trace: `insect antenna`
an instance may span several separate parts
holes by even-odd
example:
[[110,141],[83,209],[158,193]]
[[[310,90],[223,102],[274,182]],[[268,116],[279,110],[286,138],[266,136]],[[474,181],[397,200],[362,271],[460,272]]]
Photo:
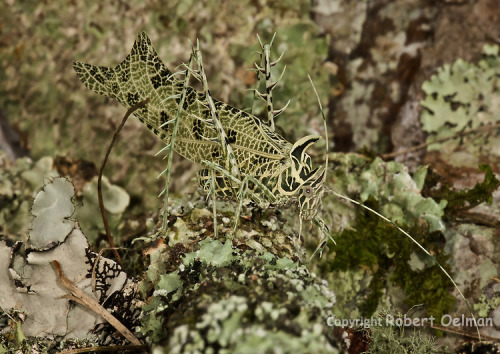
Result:
[[[328,131],[327,127],[326,118],[322,104],[315,86],[313,81],[308,73],[308,78],[312,86],[317,99],[320,110],[322,116],[325,134],[325,161],[323,175],[320,185],[321,190],[319,193],[318,198],[321,198],[324,190],[324,184],[326,180],[327,174],[329,153],[328,138]],[[329,239],[335,244],[336,243],[327,226],[325,222],[320,217],[316,215],[313,220],[313,221],[317,226],[320,232],[320,234],[325,235]],[[309,259],[308,262],[319,252],[321,256],[321,254],[326,242],[320,242],[320,243]]]

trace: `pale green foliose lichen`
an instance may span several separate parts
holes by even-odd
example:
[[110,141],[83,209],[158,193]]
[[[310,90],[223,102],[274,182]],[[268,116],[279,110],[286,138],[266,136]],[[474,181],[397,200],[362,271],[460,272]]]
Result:
[[31,247],[41,250],[51,247],[52,243],[62,243],[75,226],[75,221],[70,219],[74,212],[75,208],[73,203],[74,189],[71,182],[63,178],[55,178],[53,182],[45,186],[36,196],[33,202],[31,212],[34,217],[30,233],[30,243]]
[[[75,211],[75,216],[79,221],[82,229],[88,237],[90,242],[94,243],[100,233],[105,233],[104,225],[99,211],[99,207],[97,191],[97,177],[85,185],[82,192],[82,205]],[[118,229],[122,220],[122,214],[128,206],[130,201],[129,194],[122,188],[116,185],[111,184],[107,178],[103,176],[102,183],[102,191],[104,207],[108,217],[108,221],[113,235],[118,234]]]
[[491,298],[487,298],[484,294],[480,296],[479,301],[478,303],[474,304],[474,309],[477,313],[479,317],[487,317],[491,311],[495,309],[499,306],[500,306],[500,296],[495,296]]
[[[393,161],[386,162],[378,158],[372,160],[359,154],[348,154],[332,153],[329,161],[336,166],[330,174],[332,181],[331,188],[339,193],[350,196],[361,202],[374,201],[380,204],[380,213],[399,225],[415,225],[420,217],[428,223],[431,231],[443,231],[445,227],[442,218],[446,204],[445,200],[437,202],[431,198],[423,197],[421,193],[427,172],[427,167],[420,168],[412,177],[403,164]],[[343,229],[354,222],[354,211],[357,207],[332,196],[324,199],[325,210],[330,217],[334,217],[331,224]]]
[[[446,64],[438,69],[437,73],[421,86],[426,95],[425,99],[420,102],[424,109],[420,117],[423,129],[429,133],[427,141],[430,145],[429,150],[439,150],[442,159],[455,166],[462,166],[475,168],[485,160],[497,165],[500,161],[500,137],[496,134],[490,134],[495,130],[485,129],[469,136],[459,135],[465,131],[491,126],[499,123],[500,99],[499,85],[500,69],[500,62],[499,47],[495,45],[486,45],[483,50],[483,57],[477,64],[458,59],[452,64]],[[455,139],[434,143],[438,139],[448,138],[457,135]]]

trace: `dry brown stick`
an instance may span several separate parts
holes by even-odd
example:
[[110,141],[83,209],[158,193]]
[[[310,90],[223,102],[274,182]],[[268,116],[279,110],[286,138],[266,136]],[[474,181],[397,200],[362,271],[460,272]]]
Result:
[[479,133],[484,130],[485,131],[497,128],[500,128],[500,123],[492,125],[485,125],[474,129],[463,131],[448,137],[437,139],[431,142],[426,142],[407,149],[401,150],[401,151],[384,154],[381,155],[382,159],[387,159],[402,155],[419,150],[425,148],[430,145],[443,142],[465,136],[471,134]]
[[487,277],[489,278],[496,281],[500,283],[500,279],[495,277],[489,276]]
[[477,334],[471,332],[466,330],[456,329],[444,326],[433,324],[435,325],[429,325],[431,324],[424,323],[424,325],[430,328],[431,328],[445,332],[470,338],[481,341],[482,340],[492,341],[498,343],[500,342],[498,338],[485,335],[481,335],[481,339],[478,338]]
[[54,259],[52,262],[59,276],[59,279],[64,288],[65,288],[72,294],[63,296],[68,298],[88,308],[99,315],[109,323],[127,339],[135,345],[142,345],[138,338],[107,310],[94,299],[77,286],[66,277],[58,261]]
[[97,190],[98,188],[98,194],[99,208],[100,208],[103,221],[106,232],[106,234],[110,247],[115,249],[113,251],[117,261],[123,269],[122,260],[115,246],[110,230],[108,221],[105,213],[103,200],[102,195],[102,177],[104,169],[110,154],[112,148],[120,132],[129,116],[134,112],[140,108],[144,106],[149,102],[150,98],[144,99],[146,100],[141,101],[129,108],[124,117],[120,125],[116,130],[114,134],[113,138],[107,150],[99,172]]
[[[436,330],[440,330],[444,332],[462,336],[471,338],[479,341],[484,340],[493,341],[499,343],[500,343],[499,339],[497,338],[485,335],[481,335],[480,339],[477,334],[470,331],[461,329],[457,329],[449,327],[436,324],[431,324],[426,321],[424,321],[423,323],[422,321],[422,326],[429,328],[435,329]],[[398,318],[402,318],[402,316],[397,316]],[[419,326],[415,326],[413,327],[417,327]]]
[[58,354],[73,354],[85,353],[108,352],[117,352],[121,353],[131,351],[137,352],[145,349],[144,345],[120,345],[116,346],[106,346],[92,347],[73,349],[64,350],[57,353]]

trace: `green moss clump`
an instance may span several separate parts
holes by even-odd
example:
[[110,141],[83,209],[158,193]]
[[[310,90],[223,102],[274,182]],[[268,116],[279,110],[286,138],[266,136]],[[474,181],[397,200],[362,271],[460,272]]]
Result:
[[[446,216],[451,216],[459,212],[468,210],[482,203],[492,203],[492,193],[500,186],[500,182],[492,171],[490,166],[483,164],[479,166],[479,170],[485,173],[483,182],[478,182],[472,189],[456,190],[450,187],[449,184],[441,180],[438,181],[436,175],[426,183],[426,193],[436,200],[446,200],[447,204],[445,210]],[[441,188],[432,188],[439,184]]]
[[[406,297],[405,302],[409,305],[424,303],[428,313],[438,318],[450,311],[455,302],[455,298],[448,293],[452,286],[445,274],[435,265],[425,267],[421,269],[413,269],[411,260],[414,255],[416,246],[396,229],[378,217],[366,211],[359,211],[357,217],[358,225],[353,229],[347,229],[335,236],[337,243],[335,247],[335,257],[330,264],[321,263],[329,269],[323,269],[321,273],[332,272],[345,272],[354,268],[365,269],[371,276],[365,280],[366,284],[361,297],[363,299],[359,305],[360,314],[364,317],[371,316],[377,308],[389,280],[404,290]],[[437,261],[449,271],[446,263],[449,257],[443,254],[439,246],[440,232],[429,233],[428,226],[424,223],[410,228],[403,226],[412,236],[436,257]],[[376,203],[367,203],[371,208],[378,209]]]

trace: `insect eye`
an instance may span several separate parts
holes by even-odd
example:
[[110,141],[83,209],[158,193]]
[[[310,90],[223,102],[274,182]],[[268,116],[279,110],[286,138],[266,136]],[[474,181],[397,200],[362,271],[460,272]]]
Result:
[[310,186],[306,186],[302,188],[302,194],[307,197],[309,198],[313,196],[313,190]]

